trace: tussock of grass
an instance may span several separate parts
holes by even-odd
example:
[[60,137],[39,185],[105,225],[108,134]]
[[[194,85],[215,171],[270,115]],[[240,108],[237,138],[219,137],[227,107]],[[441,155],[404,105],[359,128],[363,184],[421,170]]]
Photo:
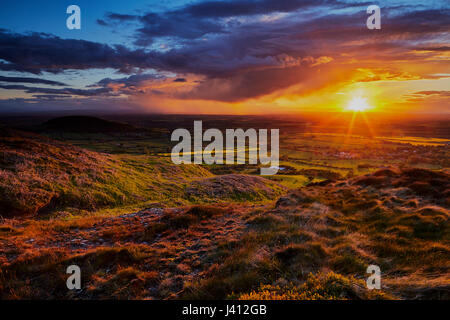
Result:
[[144,272],[132,267],[128,267],[119,270],[117,273],[110,277],[102,277],[97,275],[93,277],[93,282],[87,291],[87,294],[92,295],[100,299],[129,299],[129,297],[134,297],[140,299],[145,298],[146,287],[158,285],[160,276],[155,272]]
[[172,230],[180,228],[186,228],[193,224],[202,220],[211,218],[214,216],[226,213],[230,209],[218,207],[207,205],[195,205],[181,212],[171,212],[165,215],[161,220],[164,223]]
[[275,198],[285,192],[286,188],[279,184],[270,180],[258,176],[254,176],[238,174],[226,174],[228,175],[219,176],[191,182],[186,189],[186,197],[194,202],[210,202],[219,200],[236,201],[249,201],[253,202],[266,201]]
[[332,268],[338,272],[344,274],[364,274],[368,266],[369,265],[356,255],[345,254],[341,256],[337,256],[332,259],[331,264]]
[[[31,252],[20,257],[11,264],[0,269],[0,286],[2,289],[0,296],[1,299],[13,299],[18,298],[33,299],[54,298],[63,299],[72,298],[72,292],[68,290],[65,283],[67,278],[66,269],[69,265],[76,264],[82,269],[82,273],[84,283],[90,283],[96,279],[96,275],[107,272],[110,273],[122,269],[122,266],[128,266],[136,264],[146,258],[148,255],[144,246],[130,246],[118,248],[98,248],[86,253],[72,255],[63,249],[50,249]],[[122,282],[125,277],[123,269],[111,281],[115,283]],[[23,275],[33,276],[33,285],[30,286],[29,280],[24,280]],[[97,295],[98,291],[92,289],[87,293],[93,295]],[[100,289],[102,293],[106,288]],[[107,291],[109,295],[112,292]]]
[[292,267],[292,264],[298,264],[302,265],[311,264],[318,264],[322,263],[327,255],[326,249],[319,243],[309,243],[307,244],[291,244],[284,247],[279,250],[275,253],[275,257],[284,265]]
[[324,300],[322,299],[331,300],[364,299],[389,299],[391,297],[383,292],[375,291],[370,291],[366,289],[363,281],[350,277],[345,277],[335,273],[331,272],[326,274],[320,273],[316,275],[309,274],[307,279],[302,285],[297,285],[293,283],[289,283],[284,285],[263,285],[256,290],[238,296],[238,300]]

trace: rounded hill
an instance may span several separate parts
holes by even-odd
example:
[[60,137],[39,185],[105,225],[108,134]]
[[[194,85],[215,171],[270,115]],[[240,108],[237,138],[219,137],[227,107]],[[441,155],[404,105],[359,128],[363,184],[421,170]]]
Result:
[[104,133],[127,132],[131,132],[139,130],[131,125],[123,123],[112,121],[106,120],[99,118],[91,116],[65,116],[52,119],[42,124],[46,130],[54,131],[58,131],[80,133]]

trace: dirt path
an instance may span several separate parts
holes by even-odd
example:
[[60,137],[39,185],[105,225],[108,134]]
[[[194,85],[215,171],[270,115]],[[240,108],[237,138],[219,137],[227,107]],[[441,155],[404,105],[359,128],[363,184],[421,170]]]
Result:
[[[167,298],[173,296],[183,287],[183,283],[199,278],[213,264],[218,262],[218,247],[238,241],[246,228],[242,216],[247,212],[261,206],[230,205],[220,208],[199,206],[190,208],[153,208],[113,217],[91,217],[65,221],[56,220],[48,221],[28,221],[10,220],[0,226],[0,269],[16,269],[52,252],[56,254],[57,265],[63,267],[64,262],[109,250],[116,250],[136,248],[145,256],[139,262],[118,261],[117,267],[106,261],[98,266],[98,270],[91,270],[94,274],[101,273],[105,281],[116,275],[118,271],[128,266],[132,266],[140,271],[157,273],[156,277],[163,281],[155,281],[152,286],[146,287],[148,294],[143,298]],[[83,290],[76,294],[83,298],[94,293]],[[88,285],[98,287],[92,277]],[[42,271],[49,266],[42,264]]]

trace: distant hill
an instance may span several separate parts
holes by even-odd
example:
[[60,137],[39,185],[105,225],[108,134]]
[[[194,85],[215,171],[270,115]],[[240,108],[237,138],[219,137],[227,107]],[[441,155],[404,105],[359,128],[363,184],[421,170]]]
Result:
[[143,130],[128,124],[112,121],[106,120],[99,118],[91,116],[65,116],[52,119],[42,124],[45,130],[54,131],[70,132],[79,133],[121,133],[141,131]]

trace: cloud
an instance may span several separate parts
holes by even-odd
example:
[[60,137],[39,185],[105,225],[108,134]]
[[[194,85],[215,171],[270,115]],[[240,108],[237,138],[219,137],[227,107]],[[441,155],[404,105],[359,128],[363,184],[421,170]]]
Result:
[[95,96],[104,95],[102,96],[108,95],[106,96],[117,95],[112,92],[113,90],[109,88],[87,89],[62,88],[61,89],[49,88],[36,87],[32,87],[21,85],[0,85],[0,89],[15,90],[21,90],[27,93],[33,94],[38,93],[49,94],[66,95],[89,96]]
[[92,86],[101,86],[105,87],[112,84],[119,84],[123,87],[127,87],[127,88],[140,86],[141,85],[145,82],[147,82],[157,80],[165,79],[165,76],[158,74],[139,74],[135,75],[132,75],[128,77],[120,78],[117,79],[105,78],[101,80],[94,85]]
[[[236,102],[259,97],[301,83],[303,86],[302,90],[309,90],[311,86],[316,86],[318,76],[322,79],[321,83],[327,83],[332,79],[327,77],[329,67],[324,62],[320,63],[318,61],[325,60],[320,58],[316,59],[311,57],[303,59],[298,59],[302,62],[289,65],[279,64],[274,67],[250,70],[226,77],[211,78],[204,81],[190,91],[179,94],[178,98],[192,99],[215,100],[229,102]],[[317,68],[321,64],[321,69]]]
[[[145,110],[140,105],[128,99],[117,97],[103,97],[99,98],[93,97],[85,97],[79,98],[75,97],[71,99],[63,98],[56,95],[40,95],[36,97],[25,99],[24,98],[6,99],[0,99],[0,113],[18,113],[34,111],[50,111],[73,110],[73,112],[82,112],[84,113],[90,111],[104,112],[127,111],[127,112],[139,110],[141,107],[144,112]],[[161,112],[164,110],[157,108],[153,109],[157,112]]]
[[102,26],[108,26],[108,24],[105,20],[101,19],[98,19],[96,20],[97,24],[98,24]]
[[[198,25],[201,33],[210,31],[190,19],[186,20],[166,19],[154,21],[152,12],[139,17],[141,25],[137,30],[139,34],[137,41],[151,41],[155,37],[162,37],[171,34],[178,37],[194,38],[193,40],[180,46],[163,52],[145,49],[131,49],[124,46],[113,46],[83,40],[65,39],[42,33],[20,34],[0,30],[0,58],[9,63],[0,62],[0,70],[8,70],[25,71],[37,74],[44,72],[61,73],[68,69],[112,68],[124,73],[131,74],[139,70],[154,69],[182,73],[200,74],[211,77],[220,77],[244,70],[277,66],[284,62],[279,59],[282,55],[292,57],[292,61],[308,56],[328,56],[334,58],[341,52],[363,54],[376,50],[378,54],[394,54],[403,55],[409,49],[407,40],[419,40],[418,36],[412,37],[412,33],[426,33],[422,38],[430,40],[450,28],[450,15],[448,10],[425,10],[391,17],[388,21],[383,22],[382,33],[374,33],[366,29],[364,23],[366,16],[365,12],[338,14],[310,14],[307,18],[287,17],[281,20],[268,23],[264,21],[253,21],[226,27],[226,32],[206,40],[196,39],[195,30]],[[198,8],[193,5],[179,10],[206,16],[208,6],[220,5],[214,2],[200,3]],[[136,19],[134,15],[111,14],[107,17],[124,20]],[[270,1],[266,1],[268,8],[282,10]],[[142,34],[147,27],[150,27],[147,35]],[[297,1],[292,1],[291,6],[299,5]],[[420,27],[415,26],[416,21],[420,23]]]
[[0,76],[0,82],[21,83],[43,84],[49,85],[60,86],[64,86],[67,85],[61,82],[44,79],[39,78],[19,77],[12,77]]
[[108,13],[107,15],[108,19],[113,20],[120,20],[124,22],[125,21],[131,21],[136,20],[137,17],[134,15],[124,14],[112,13]]
[[140,46],[146,46],[152,43],[155,38],[168,37],[173,37],[190,40],[198,39],[208,34],[215,33],[224,33],[225,31],[224,27],[219,22],[203,19],[195,19],[188,15],[176,13],[169,13],[162,15],[152,13],[148,13],[138,19],[140,20],[141,26],[137,31],[136,39],[135,43]]
[[384,81],[388,81],[392,80],[396,81],[400,81],[417,80],[423,78],[416,75],[412,75],[411,73],[404,71],[399,71],[392,68],[391,69],[387,68],[358,68],[357,70],[359,73],[355,80],[355,81],[362,82]]
[[187,40],[199,39],[209,34],[227,34],[232,31],[228,27],[242,24],[235,18],[246,17],[252,17],[258,15],[268,15],[276,13],[291,13],[301,9],[321,8],[323,10],[328,10],[333,8],[354,7],[361,7],[368,6],[369,2],[346,2],[334,0],[286,0],[282,1],[276,0],[235,0],[233,1],[207,1],[190,4],[176,10],[170,10],[162,13],[148,12],[141,15],[129,15],[108,13],[103,20],[97,21],[102,25],[106,25],[114,27],[118,24],[132,21],[139,22],[141,26],[136,31],[136,44],[142,46],[146,46],[153,43],[155,39],[163,37],[172,37]]
[[440,91],[431,90],[427,91],[421,91],[413,93],[415,95],[429,96],[430,95],[439,96],[450,97],[450,91],[446,91],[442,90]]
[[[2,85],[3,89],[18,90],[48,98],[52,95],[102,96],[152,94],[190,100],[197,99],[234,102],[257,98],[295,87],[299,94],[328,85],[335,85],[328,76],[343,83],[418,79],[437,72],[443,62],[435,61],[449,50],[442,36],[450,32],[450,11],[446,8],[421,7],[415,8],[404,7],[382,8],[382,30],[368,30],[365,25],[367,14],[365,10],[366,2],[275,0],[239,0],[235,1],[207,1],[192,3],[174,10],[159,12],[147,12],[137,15],[109,13],[97,21],[100,25],[113,27],[123,23],[132,23],[134,30],[134,43],[139,46],[109,45],[85,40],[65,39],[42,33],[21,34],[0,30],[0,70],[40,74],[44,72],[63,73],[67,70],[113,69],[128,76],[117,79],[106,78],[84,89],[59,88],[54,89],[20,86]],[[424,70],[405,70],[411,61],[420,62]],[[342,77],[335,76],[336,70],[347,70]],[[156,42],[168,45],[162,50],[157,49]],[[26,83],[53,84],[30,80]],[[4,82],[21,82],[13,80]]]
[[423,51],[436,51],[445,52],[450,51],[450,46],[439,46],[435,47],[419,47],[414,50]]
[[447,108],[445,101],[450,101],[450,91],[446,90],[422,90],[424,91],[419,91],[407,94],[404,95],[404,96],[408,102],[425,102],[435,101],[438,103],[438,107],[441,109]]
[[275,12],[289,12],[297,10],[301,8],[306,8],[315,6],[330,5],[336,5],[341,3],[337,1],[305,0],[287,0],[283,1],[275,0],[262,0],[258,1],[246,0],[239,0],[237,1],[209,1],[197,3],[188,6],[177,12],[187,14],[193,17],[200,18],[220,18],[242,16],[249,16],[263,14],[269,14]]
[[51,73],[62,73],[66,70],[71,69],[83,70],[97,68],[103,69],[108,68],[116,69],[124,73],[131,73],[139,69],[147,68],[151,67],[147,61],[148,58],[147,53],[142,50],[131,50],[123,46],[111,46],[104,44],[89,41],[72,39],[63,39],[59,37],[43,33],[19,34],[0,30],[0,58],[6,62],[0,62],[0,70],[7,71],[14,71],[27,72],[35,74],[40,74],[45,71]]

